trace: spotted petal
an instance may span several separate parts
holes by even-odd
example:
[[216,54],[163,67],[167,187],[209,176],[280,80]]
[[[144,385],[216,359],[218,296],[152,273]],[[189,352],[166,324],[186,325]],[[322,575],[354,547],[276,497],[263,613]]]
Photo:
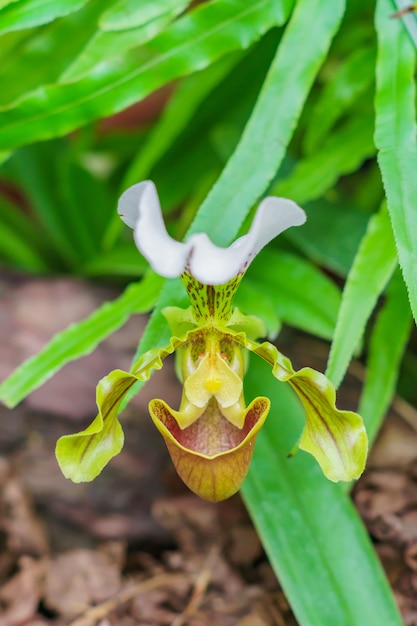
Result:
[[259,206],[249,232],[238,239],[227,248],[219,247],[212,243],[205,233],[194,234],[184,243],[177,242],[169,236],[166,230],[155,185],[150,181],[143,181],[124,192],[119,201],[118,210],[121,219],[134,230],[135,244],[157,273],[168,278],[176,277],[187,271],[200,283],[211,285],[218,285],[226,283],[245,270],[257,253],[270,241],[289,227],[304,224],[306,217],[304,211],[293,202],[287,199],[272,197],[265,198]]

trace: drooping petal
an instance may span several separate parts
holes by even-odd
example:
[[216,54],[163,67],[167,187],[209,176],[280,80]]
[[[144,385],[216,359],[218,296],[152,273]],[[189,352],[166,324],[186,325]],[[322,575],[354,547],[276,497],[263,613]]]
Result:
[[150,414],[156,426],[163,436],[174,465],[180,477],[191,490],[202,498],[216,502],[226,499],[238,491],[247,473],[253,452],[255,439],[267,416],[270,405],[269,399],[261,397],[255,399],[244,412],[243,428],[239,429],[224,418],[217,402],[212,398],[204,415],[186,429],[180,429],[177,419],[178,412],[173,411],[163,400],[152,400],[149,405]]
[[166,231],[155,186],[151,181],[144,181],[126,190],[119,200],[118,211],[123,221],[134,230],[134,237],[137,246],[156,272],[167,277],[175,277],[187,270],[199,282],[208,285],[221,285],[228,282],[240,273],[244,272],[253,258],[269,241],[288,228],[304,223],[306,218],[304,211],[293,202],[287,199],[271,197],[264,199],[260,204],[249,232],[237,240],[227,248],[219,247],[212,243],[205,233],[194,234],[184,244],[173,240]]
[[259,344],[246,338],[241,334],[234,338],[272,365],[273,374],[278,380],[289,383],[297,394],[306,412],[306,425],[298,446],[315,457],[326,477],[334,482],[343,481],[350,481],[358,478],[364,470],[368,448],[368,440],[362,418],[356,413],[337,409],[335,405],[335,391],[329,380],[322,374],[310,368],[304,368],[295,372],[289,359],[278,352],[277,348],[268,342]]
[[123,431],[117,416],[117,411],[124,396],[137,379],[133,376],[120,370],[115,370],[99,382],[97,389],[97,404],[99,408],[99,412],[95,419],[85,430],[78,433],[61,437],[58,441],[56,447],[56,455],[58,463],[64,476],[77,483],[93,480],[110,460],[121,451],[124,441]]
[[299,443],[299,447],[313,455],[320,465],[325,476],[334,482],[358,479],[364,470],[368,448],[368,441],[366,431],[361,417],[354,412],[338,410],[335,406],[335,390],[324,375],[309,368],[302,368],[289,381],[303,404],[306,414],[306,425]]
[[59,439],[56,446],[56,455],[58,463],[64,476],[75,482],[87,482],[93,480],[113,457],[119,453],[123,446],[124,438],[123,431],[117,416],[121,402],[131,387],[139,380],[148,380],[153,370],[161,368],[165,357],[172,353],[183,344],[188,335],[181,338],[172,338],[170,344],[162,348],[151,350],[143,355],[134,366],[131,373],[120,370],[115,370],[98,382],[96,396],[98,414],[91,424],[84,430],[74,434],[64,436]]

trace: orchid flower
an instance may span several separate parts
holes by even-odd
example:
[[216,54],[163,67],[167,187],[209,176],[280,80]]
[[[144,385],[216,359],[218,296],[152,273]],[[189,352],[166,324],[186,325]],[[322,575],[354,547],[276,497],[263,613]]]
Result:
[[258,396],[247,405],[244,397],[245,351],[254,353],[270,364],[273,376],[280,381],[290,383],[305,409],[306,423],[297,446],[314,456],[326,477],[333,481],[349,481],[359,477],[364,468],[367,451],[367,435],[359,414],[336,409],[334,388],[324,375],[310,368],[295,371],[290,361],[269,342],[256,342],[257,338],[265,335],[263,324],[257,317],[245,315],[232,307],[233,296],[250,262],[267,243],[287,228],[303,224],[306,218],[304,211],[290,200],[273,197],[265,198],[259,206],[249,232],[227,248],[216,247],[204,233],[192,235],[185,243],[174,241],[166,231],[156,189],[152,182],[145,181],[130,188],[120,197],[118,209],[121,219],[133,229],[137,247],[156,272],[168,278],[180,276],[192,304],[187,310],[169,306],[163,312],[172,333],[170,343],[162,348],[155,348],[142,355],[129,372],[115,370],[100,381],[97,388],[98,415],[88,428],[81,432],[63,437],[57,443],[57,458],[64,475],[76,482],[93,480],[111,458],[120,452],[123,445],[123,433],[117,414],[122,400],[135,382],[148,380],[153,371],[161,368],[165,357],[176,351],[183,388],[181,402],[177,411],[160,398],[149,403],[150,415],[164,439],[177,472],[190,489],[205,499],[219,501],[233,495],[240,487],[248,470],[257,434],[268,416],[270,399]]

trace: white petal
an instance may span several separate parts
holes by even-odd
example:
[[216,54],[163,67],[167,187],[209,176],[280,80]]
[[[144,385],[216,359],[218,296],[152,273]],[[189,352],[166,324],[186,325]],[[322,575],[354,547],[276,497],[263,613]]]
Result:
[[170,278],[179,276],[183,271],[189,251],[186,245],[175,240],[168,235],[163,219],[156,187],[152,181],[145,181],[131,187],[122,194],[118,204],[118,212],[122,220],[129,226],[134,229],[134,237],[137,247],[158,274]]
[[290,227],[302,225],[306,220],[306,213],[296,203],[288,199],[275,197],[268,197],[263,200],[259,206],[250,230],[247,236],[250,238],[254,256],[268,243],[274,238]]
[[139,217],[139,209],[144,192],[148,189],[147,200],[153,205],[155,212],[161,212],[159,200],[155,185],[152,181],[144,181],[129,188],[123,193],[118,202],[118,206],[117,211],[123,222],[131,228],[134,229]]
[[134,236],[137,247],[156,272],[166,277],[177,277],[187,268],[198,281],[213,285],[226,283],[240,272],[244,271],[255,256],[268,242],[289,227],[304,224],[306,217],[304,211],[293,202],[284,198],[268,197],[261,202],[249,232],[237,240],[226,249],[214,245],[205,233],[192,235],[186,243],[177,242],[169,236],[166,230],[155,185],[149,180],[133,186],[124,193],[119,200],[118,211],[123,221],[134,230]]
[[248,234],[241,237],[226,249],[215,246],[205,234],[195,235],[190,238],[188,243],[193,245],[193,252],[189,262],[191,273],[196,279],[205,284],[222,284],[228,282],[241,271],[245,270],[256,255],[267,243],[289,227],[303,224],[306,220],[305,212],[291,200],[273,197],[268,197],[263,200],[259,206]]

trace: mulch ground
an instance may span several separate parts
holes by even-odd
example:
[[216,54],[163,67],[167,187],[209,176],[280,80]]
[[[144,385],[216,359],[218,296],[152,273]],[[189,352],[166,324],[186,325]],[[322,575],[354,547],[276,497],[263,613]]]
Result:
[[[174,405],[179,402],[180,390],[170,362],[150,382],[124,412],[125,449],[92,484],[73,485],[61,475],[53,455],[57,437],[83,428],[94,415],[95,383],[111,369],[128,367],[146,318],[134,316],[124,328],[105,341],[93,354],[67,366],[14,410],[0,407],[0,626],[164,626],[294,626],[296,621],[263,552],[261,544],[239,496],[217,505],[202,501],[187,491],[173,470],[163,442],[147,415],[147,402],[153,397],[162,397]],[[406,625],[417,626],[417,412],[397,398],[373,451],[366,472],[355,488],[353,498],[369,530],[392,585]],[[67,279],[43,280],[0,276],[0,380],[39,348],[58,330],[89,314],[100,303],[117,295],[112,289]],[[298,361],[323,369],[328,346],[291,332],[284,338],[286,351]],[[360,365],[354,365],[343,390],[348,404],[357,396],[362,375]]]

